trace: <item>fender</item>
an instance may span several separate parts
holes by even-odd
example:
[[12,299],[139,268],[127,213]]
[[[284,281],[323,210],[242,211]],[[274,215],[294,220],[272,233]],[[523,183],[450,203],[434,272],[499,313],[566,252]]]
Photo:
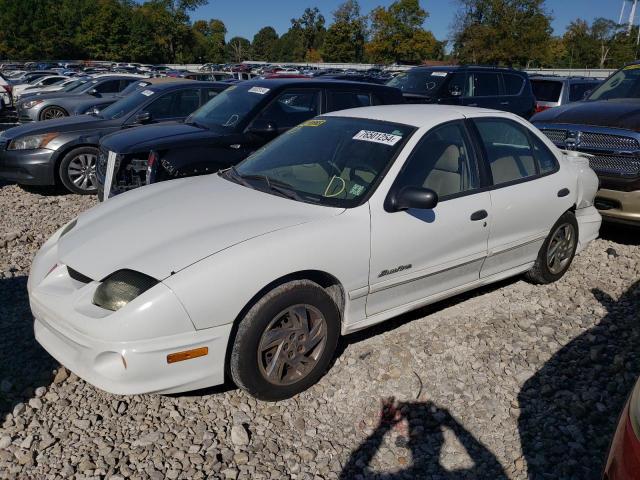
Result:
[[189,176],[215,173],[221,169],[226,168],[236,163],[237,156],[231,155],[228,148],[222,145],[216,146],[203,146],[205,145],[157,152],[157,156],[156,160],[152,166],[152,173],[149,178],[149,183],[154,183],[164,180]]

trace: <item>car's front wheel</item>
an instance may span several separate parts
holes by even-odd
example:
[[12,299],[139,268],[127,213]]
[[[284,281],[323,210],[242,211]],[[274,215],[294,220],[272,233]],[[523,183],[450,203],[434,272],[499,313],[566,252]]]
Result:
[[96,174],[96,169],[98,154],[98,149],[94,147],[81,147],[71,151],[65,155],[60,163],[59,170],[59,177],[63,185],[72,193],[89,195],[97,193],[98,185]]
[[560,279],[566,272],[569,268],[575,255],[578,241],[578,225],[575,216],[572,212],[565,212],[552,228],[550,233],[543,244],[533,267],[526,275],[527,279],[534,283],[543,284],[551,283]]
[[68,113],[63,108],[56,106],[49,107],[45,107],[40,114],[40,120],[46,120],[62,118],[68,116]]
[[236,385],[259,399],[273,401],[289,398],[305,390],[318,381],[325,372],[334,355],[340,332],[340,314],[333,298],[319,285],[306,279],[286,283],[270,291],[252,306],[239,324],[232,349],[229,365],[231,376]]

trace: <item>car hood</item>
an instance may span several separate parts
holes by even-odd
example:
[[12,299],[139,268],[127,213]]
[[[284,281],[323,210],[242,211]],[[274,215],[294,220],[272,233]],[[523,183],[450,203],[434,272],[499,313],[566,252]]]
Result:
[[107,150],[122,154],[126,154],[149,149],[159,149],[166,145],[175,146],[176,141],[183,141],[187,139],[192,139],[211,136],[211,131],[181,122],[166,122],[162,123],[136,127],[123,131],[114,133],[105,137],[100,143]]
[[616,99],[612,100],[588,101],[577,102],[546,110],[537,114],[530,119],[531,123],[549,123],[578,124],[611,127],[640,131],[640,99]]
[[31,97],[30,99],[33,100],[37,99],[40,100],[45,100],[57,98],[64,98],[82,96],[90,97],[90,95],[84,93],[76,92],[51,91],[50,91],[46,91]]
[[94,116],[86,115],[75,116],[30,123],[14,127],[3,132],[2,136],[6,138],[13,139],[24,136],[42,134],[52,132],[64,133],[91,129],[92,130],[100,128],[109,121]]
[[75,227],[58,241],[59,261],[93,279],[100,280],[119,269],[129,269],[141,272],[161,280],[204,258],[253,238],[278,230],[340,214],[343,209],[308,204],[269,194],[233,183],[215,174],[158,183],[134,190],[108,200],[80,216]]

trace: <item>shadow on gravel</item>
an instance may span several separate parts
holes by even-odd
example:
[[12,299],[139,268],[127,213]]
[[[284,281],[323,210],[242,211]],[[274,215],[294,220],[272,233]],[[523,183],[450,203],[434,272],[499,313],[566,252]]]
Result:
[[52,371],[59,366],[35,340],[33,332],[33,319],[29,305],[26,287],[27,277],[0,278],[0,420],[12,410],[14,404],[32,396],[35,389],[40,386],[49,386],[52,380]]
[[[372,434],[351,454],[340,476],[341,480],[361,479],[365,480],[374,478],[384,480],[428,478],[441,479],[485,478],[495,480],[507,479],[507,475],[494,455],[479,441],[472,435],[445,409],[441,408],[430,402],[396,402],[391,398],[382,402],[379,424]],[[399,434],[396,441],[396,446],[403,446],[411,451],[412,462],[406,469],[393,473],[380,473],[372,471],[371,466],[375,454],[381,448],[385,435],[395,429]],[[449,470],[440,464],[440,455],[445,440],[443,428],[453,432],[473,462],[473,467],[463,469]]]
[[640,227],[618,225],[604,222],[599,233],[601,238],[625,245],[640,245]]
[[519,429],[523,452],[528,465],[529,479],[600,479],[607,450],[616,427],[619,414],[640,371],[640,324],[639,320],[640,280],[616,301],[601,290],[594,289],[593,294],[608,312],[598,324],[573,340],[559,351],[533,376],[523,386],[518,397],[520,406]]

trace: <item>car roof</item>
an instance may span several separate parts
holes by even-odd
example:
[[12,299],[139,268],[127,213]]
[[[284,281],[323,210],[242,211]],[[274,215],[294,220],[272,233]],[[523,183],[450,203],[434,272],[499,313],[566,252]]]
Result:
[[241,85],[247,85],[258,86],[273,89],[281,89],[287,87],[294,87],[298,86],[322,88],[333,86],[347,86],[356,87],[372,90],[378,90],[382,91],[397,90],[393,87],[372,83],[331,79],[322,79],[322,77],[296,78],[279,78],[261,79],[253,79],[242,82]]
[[516,116],[502,111],[480,108],[440,105],[402,104],[400,105],[388,105],[357,108],[328,113],[322,116],[330,116],[376,120],[414,126],[420,128],[429,128],[445,122],[467,118],[490,115],[511,118]]
[[142,88],[146,88],[150,90],[157,91],[163,91],[173,89],[188,87],[196,87],[200,88],[205,87],[218,87],[227,88],[231,85],[223,82],[209,81],[202,81],[183,79],[179,79],[181,80],[170,82],[172,81],[168,81],[159,83],[154,83]]
[[521,74],[523,75],[527,73],[520,70],[504,67],[491,66],[483,65],[453,65],[433,66],[429,66],[425,65],[423,66],[417,66],[411,69],[412,70],[444,71],[451,71],[474,70],[483,70],[510,73]]

